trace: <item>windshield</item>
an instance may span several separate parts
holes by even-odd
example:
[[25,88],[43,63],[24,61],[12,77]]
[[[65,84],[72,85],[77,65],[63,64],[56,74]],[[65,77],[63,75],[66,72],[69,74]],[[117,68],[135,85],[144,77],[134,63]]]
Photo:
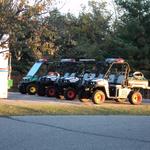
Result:
[[27,75],[28,76],[34,76],[37,72],[43,63],[44,62],[36,62],[29,71]]

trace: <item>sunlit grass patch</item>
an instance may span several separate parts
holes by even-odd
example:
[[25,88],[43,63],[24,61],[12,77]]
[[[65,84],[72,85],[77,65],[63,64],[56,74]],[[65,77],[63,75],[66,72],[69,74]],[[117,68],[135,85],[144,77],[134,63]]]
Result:
[[76,104],[72,104],[66,103],[68,104],[62,103],[50,103],[46,102],[42,103],[30,102],[22,102],[18,101],[10,102],[1,101],[0,104],[0,116],[7,116],[34,115],[150,115],[150,105],[142,105],[136,106],[125,103],[126,104],[107,103],[105,103],[101,105],[95,105],[91,104],[89,105],[85,104],[80,105]]

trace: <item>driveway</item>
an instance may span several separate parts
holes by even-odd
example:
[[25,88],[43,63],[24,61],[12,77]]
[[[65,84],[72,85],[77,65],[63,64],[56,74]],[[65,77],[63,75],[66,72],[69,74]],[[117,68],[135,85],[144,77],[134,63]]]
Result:
[[[8,99],[5,100],[15,101],[17,100],[26,101],[33,102],[31,101],[36,102],[45,102],[58,103],[73,104],[78,104],[82,105],[84,103],[82,103],[77,99],[73,101],[64,100],[63,98],[63,100],[57,99],[53,97],[39,96],[35,95],[31,95],[21,94],[18,92],[9,92],[8,95]],[[144,99],[143,102],[143,104],[150,104],[150,99]],[[112,103],[117,103],[114,101],[109,101],[111,100],[105,102]],[[89,103],[92,104],[94,103]],[[129,103],[128,101],[127,103]]]

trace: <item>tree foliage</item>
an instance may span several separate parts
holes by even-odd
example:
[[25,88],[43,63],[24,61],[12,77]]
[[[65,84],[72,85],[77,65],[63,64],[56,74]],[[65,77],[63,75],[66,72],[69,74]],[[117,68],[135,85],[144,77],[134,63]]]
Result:
[[116,4],[120,7],[122,11],[122,15],[120,17],[118,21],[116,34],[115,36],[116,44],[119,41],[118,49],[117,50],[121,56],[124,56],[124,58],[128,59],[135,69],[144,70],[148,78],[150,78],[149,74],[150,66],[150,27],[149,29],[150,23],[150,1],[148,0],[131,0],[133,1],[125,0],[116,0]]
[[10,49],[12,53],[14,70],[20,73],[26,72],[27,68],[31,65],[29,64],[36,59],[47,57],[53,59],[58,59],[66,57],[71,58],[96,58],[98,61],[108,57],[122,57],[128,61],[136,70],[138,69],[142,71],[150,78],[150,27],[150,0],[114,0],[116,3],[115,15],[118,9],[119,11],[117,17],[113,21],[113,16],[106,8],[106,3],[103,2],[89,1],[88,11],[84,7],[77,18],[73,14],[69,13],[65,15],[61,14],[58,9],[49,9],[52,4],[52,0],[35,0],[32,5],[26,2],[28,0],[6,0],[4,1],[0,1],[0,38],[5,33],[10,34]]
[[10,35],[9,44],[10,42],[10,50],[12,54],[12,58],[14,69],[20,72],[24,72],[30,62],[34,60],[36,51],[35,53],[34,48],[35,47],[36,47],[38,42],[42,43],[37,40],[41,37],[40,30],[41,32],[44,30],[41,24],[40,19],[40,15],[44,13],[45,13],[46,4],[48,4],[52,1],[48,0],[46,1],[36,0],[33,5],[29,4],[27,0],[6,0],[4,1],[0,1],[0,37],[7,33],[8,34]]
[[105,3],[100,3],[92,1],[89,4],[90,12],[87,12],[83,10],[80,14],[78,18],[69,13],[65,16],[61,15],[58,11],[52,12],[56,14],[54,14],[47,17],[48,25],[49,26],[53,26],[57,35],[55,38],[56,39],[55,43],[57,47],[57,56],[60,57],[92,57],[100,59],[104,56],[100,53],[105,53],[104,51],[106,47],[106,43],[110,36],[110,23],[111,15],[107,12]]

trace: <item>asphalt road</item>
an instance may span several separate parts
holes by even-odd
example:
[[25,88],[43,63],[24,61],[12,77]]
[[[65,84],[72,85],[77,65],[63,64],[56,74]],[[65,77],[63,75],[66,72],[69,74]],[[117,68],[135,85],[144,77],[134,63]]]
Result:
[[42,116],[44,117],[36,116],[24,117],[0,117],[0,150],[61,150],[122,150],[150,150],[150,117],[128,116]]

